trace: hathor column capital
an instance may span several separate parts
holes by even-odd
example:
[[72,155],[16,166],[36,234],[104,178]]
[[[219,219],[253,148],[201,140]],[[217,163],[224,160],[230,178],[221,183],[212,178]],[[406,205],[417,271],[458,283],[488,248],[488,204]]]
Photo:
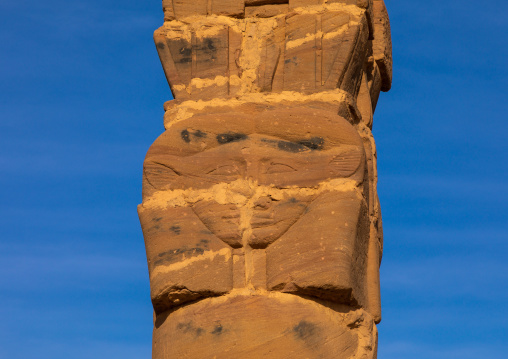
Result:
[[384,0],[163,0],[164,25],[154,32],[155,44],[175,100],[165,103],[165,131],[151,146],[144,162],[143,201],[138,208],[145,240],[154,310],[153,358],[307,358],[374,359],[377,352],[377,324],[381,319],[379,272],[383,243],[381,214],[377,192],[376,150],[372,132],[373,115],[380,92],[390,90],[392,75],[390,27]]

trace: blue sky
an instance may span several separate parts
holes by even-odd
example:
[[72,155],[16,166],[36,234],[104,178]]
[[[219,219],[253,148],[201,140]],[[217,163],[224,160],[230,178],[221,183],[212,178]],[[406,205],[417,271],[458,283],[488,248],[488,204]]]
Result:
[[[152,40],[152,31],[163,23],[160,0],[15,1],[0,0],[0,195],[0,359],[120,358],[131,359],[150,358],[152,318],[144,246],[135,208],[141,198],[141,174],[143,158],[152,141],[162,132],[163,102],[171,98]],[[395,64],[393,90],[381,96],[373,126],[379,153],[379,189],[384,218],[385,250],[382,266],[383,321],[380,326],[380,359],[440,359],[505,358],[508,347],[508,220],[507,101],[508,2],[484,2],[468,0],[438,0],[416,1],[386,0],[391,16]]]

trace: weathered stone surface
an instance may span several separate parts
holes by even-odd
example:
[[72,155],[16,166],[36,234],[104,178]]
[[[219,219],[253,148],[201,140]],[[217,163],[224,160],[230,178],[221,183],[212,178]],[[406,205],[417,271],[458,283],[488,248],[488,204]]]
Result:
[[270,4],[266,5],[262,5],[246,7],[245,10],[245,17],[257,17],[264,18],[273,17],[284,14],[289,12],[289,4]]
[[156,318],[153,342],[153,358],[294,358],[298,359],[315,358],[349,358],[374,359],[377,334],[373,321],[368,314],[360,310],[350,311],[342,307],[321,305],[313,301],[287,294],[255,295],[239,292],[219,298],[206,299],[195,304],[165,313]]
[[153,358],[328,358],[375,359],[377,350],[377,324],[381,319],[379,272],[383,243],[380,206],[377,194],[376,148],[371,130],[379,92],[391,86],[391,47],[388,17],[382,0],[198,0],[163,0],[165,24],[153,34],[161,61],[175,100],[165,103],[164,132],[152,145],[143,164],[143,202],[137,207],[145,239],[155,320]]
[[259,2],[257,6],[247,6],[243,17],[223,17],[209,16],[204,3],[176,0],[173,4],[165,4],[167,19],[171,19],[175,11],[192,15],[179,16],[179,21],[168,21],[154,33],[154,37],[165,72],[175,98],[181,100],[190,98],[195,99],[229,98],[250,93],[292,91],[311,93],[338,88],[345,90],[355,97],[359,91],[367,54],[372,52],[382,79],[382,89],[388,89],[391,82],[391,47],[387,14],[382,2],[362,2],[361,6],[355,6],[346,1],[329,2],[321,6],[312,6],[307,0],[298,5]]
[[163,8],[165,15],[165,19],[169,20],[186,18],[187,17],[199,15],[212,15],[243,16],[245,11],[245,4],[244,0],[167,0],[163,0]]

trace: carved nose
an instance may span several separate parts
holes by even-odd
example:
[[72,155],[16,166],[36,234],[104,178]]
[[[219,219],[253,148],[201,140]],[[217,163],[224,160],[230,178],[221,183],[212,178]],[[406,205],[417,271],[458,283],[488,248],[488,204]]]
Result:
[[258,199],[254,204],[254,208],[257,209],[265,210],[269,208],[271,206],[272,200],[270,197],[265,196]]
[[246,178],[251,180],[256,181],[259,179],[259,170],[260,168],[259,161],[253,160],[255,161],[249,161],[247,162],[246,173]]

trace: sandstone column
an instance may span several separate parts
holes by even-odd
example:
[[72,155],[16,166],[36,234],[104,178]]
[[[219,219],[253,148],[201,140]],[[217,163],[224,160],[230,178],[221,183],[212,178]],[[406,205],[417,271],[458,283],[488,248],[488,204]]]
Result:
[[144,162],[143,201],[138,209],[145,239],[154,312],[153,358],[346,358],[369,359],[376,358],[377,324],[381,319],[379,272],[382,250],[381,216],[376,188],[376,151],[371,129],[379,92],[390,90],[392,71],[390,29],[384,0],[163,0],[164,25],[154,33],[155,43],[175,100],[165,103],[164,132],[151,146]]

